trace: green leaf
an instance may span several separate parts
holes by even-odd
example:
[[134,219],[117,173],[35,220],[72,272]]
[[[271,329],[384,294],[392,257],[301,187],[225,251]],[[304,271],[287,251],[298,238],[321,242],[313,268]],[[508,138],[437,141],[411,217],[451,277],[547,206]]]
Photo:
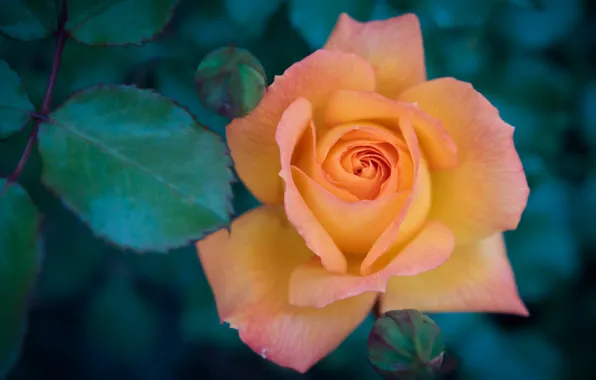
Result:
[[[21,0],[44,26],[47,30],[51,33],[57,30],[59,16],[62,2],[67,0]],[[74,0],[79,1],[81,0]]]
[[98,16],[112,7],[125,0],[100,0],[102,1],[94,0],[71,0],[67,2],[68,15],[68,19],[65,27],[69,30],[76,28],[80,24],[85,22],[89,19]]
[[289,9],[291,22],[313,50],[323,46],[342,12],[348,13],[353,18],[361,21],[365,21],[370,18],[372,11],[374,2],[367,0],[330,0],[326,1],[316,0],[289,0]]
[[91,45],[120,45],[139,44],[154,39],[164,28],[171,18],[177,0],[122,0],[118,1],[110,0],[110,5],[105,7],[103,3],[101,9],[91,12],[92,16],[84,17],[82,21],[75,25],[71,23],[69,29],[73,38],[79,42]]
[[[30,294],[33,289],[40,266],[40,257],[38,247],[38,232],[39,216],[37,210],[25,190],[16,183],[7,188],[6,193],[0,197],[0,323],[0,379],[4,377],[16,360],[19,354],[26,325],[26,316]],[[0,179],[0,188],[6,184],[6,179]]]
[[0,59],[0,83],[3,83],[0,87],[0,138],[5,138],[12,134],[17,132],[23,128],[29,119],[29,113],[35,109],[29,100],[22,83],[17,73],[10,68],[6,61]]
[[199,239],[207,232],[229,224],[232,173],[229,169],[230,161],[226,148],[218,136],[199,126],[185,109],[154,92],[129,86],[99,86],[78,93],[50,115],[50,122],[42,125],[39,136],[39,148],[43,163],[42,181],[58,193],[65,205],[78,215],[98,235],[120,246],[140,251],[153,250],[166,250],[187,244],[190,240]]
[[[28,5],[33,1],[11,0],[3,0],[2,9],[0,13],[0,32],[17,39],[24,40],[30,40],[42,38],[50,34],[51,30],[45,27]],[[53,4],[53,1],[47,0],[45,1]]]
[[284,0],[253,0],[249,1],[245,0],[224,0],[225,5],[228,13],[233,22],[239,26],[243,27],[244,32],[256,36],[260,36],[267,26],[269,18],[279,9]]

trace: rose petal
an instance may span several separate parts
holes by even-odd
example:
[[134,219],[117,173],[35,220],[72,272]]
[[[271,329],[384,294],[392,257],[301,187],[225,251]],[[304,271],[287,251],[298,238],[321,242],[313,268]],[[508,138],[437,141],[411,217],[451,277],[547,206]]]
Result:
[[375,70],[377,81],[377,91],[382,94],[393,98],[406,88],[426,80],[423,43],[420,26],[418,19],[414,14],[408,14],[386,20],[361,23],[354,20],[344,13],[340,15],[338,21],[327,42],[324,49],[356,53],[370,62]]
[[227,127],[227,139],[236,170],[241,180],[258,199],[265,203],[281,202],[283,198],[283,185],[277,174],[280,169],[278,148],[275,141],[275,131],[282,114],[290,103],[299,97],[303,97],[309,100],[316,106],[322,104],[337,89],[351,89],[374,90],[375,84],[374,73],[369,63],[354,54],[319,50],[287,69],[282,76],[278,76],[269,88],[258,107],[250,114],[242,118],[234,119]]
[[[407,149],[407,146],[401,137],[391,131],[387,130],[381,126],[373,124],[369,122],[357,122],[336,126],[328,130],[321,138],[316,147],[316,158],[318,163],[323,163],[332,148],[342,139],[353,140],[357,138],[378,143],[389,143],[397,148]],[[329,111],[327,106],[327,113]]]
[[365,255],[388,225],[400,211],[409,195],[409,191],[398,192],[372,201],[365,201],[347,202],[339,199],[325,189],[319,184],[310,178],[300,169],[293,167],[293,177],[296,185],[310,209],[322,226],[333,238],[336,244],[344,254]]
[[433,202],[429,217],[441,221],[450,227],[455,233],[458,245],[471,243],[498,232],[516,228],[526,204],[529,190],[520,160],[513,143],[513,128],[501,119],[497,110],[479,93],[469,84],[450,78],[442,78],[425,83],[409,89],[402,94],[401,100],[418,103],[419,107],[432,116],[441,120],[458,147],[460,165],[454,171],[432,172],[433,194]]
[[295,149],[298,153],[296,155],[296,159],[291,162],[296,164],[294,165],[304,171],[311,178],[340,199],[347,201],[358,201],[359,199],[348,191],[335,185],[329,181],[321,166],[317,161],[316,154],[316,131],[312,122],[303,135],[298,145]]
[[441,223],[429,221],[412,241],[398,253],[393,255],[392,260],[381,270],[371,275],[364,276],[329,274],[317,259],[299,266],[293,271],[290,281],[290,303],[299,306],[325,307],[333,302],[368,292],[384,292],[388,281],[391,276],[412,276],[428,270],[436,268],[446,261],[453,250],[454,240],[452,232]]
[[508,260],[503,242],[502,235],[498,233],[477,243],[462,247],[457,247],[445,264],[433,270],[417,275],[409,277],[392,277],[389,281],[386,293],[382,298],[382,311],[402,309],[416,309],[426,312],[495,312],[516,314],[526,316],[528,312],[518,294],[513,273]]
[[[356,200],[378,198],[384,195],[400,190],[409,189],[413,179],[412,163],[405,142],[391,131],[370,123],[361,122],[361,123],[337,126],[327,131],[318,143],[316,164],[322,164],[327,174],[322,181],[313,176],[313,178],[332,193],[339,195],[327,186],[325,182],[329,182],[336,188],[342,188],[357,196]],[[382,152],[384,157],[391,162],[392,169],[388,168],[390,177],[383,181],[372,182],[363,177],[359,177],[345,171],[341,166],[340,157],[346,151],[360,146],[373,147]],[[309,175],[313,172],[312,168],[300,166],[303,171]],[[399,160],[399,165],[394,164]]]
[[404,120],[400,125],[405,140],[412,157],[415,178],[409,195],[399,212],[373,245],[361,264],[360,270],[362,275],[368,275],[374,271],[373,266],[379,258],[392,248],[404,246],[423,226],[430,208],[431,200],[431,185],[429,172],[426,162],[421,156],[417,144],[416,136],[408,120]]
[[347,90],[349,91],[339,91],[333,94],[326,106],[325,113],[325,118],[328,124],[342,124],[346,122],[355,122],[362,120],[377,122],[384,122],[384,126],[399,131],[399,120],[407,119],[411,122],[431,170],[450,169],[458,165],[457,147],[443,126],[439,118],[432,118],[415,105],[410,103],[395,101],[372,92]]
[[346,259],[333,240],[306,204],[295,183],[292,175],[291,162],[295,148],[309,126],[312,122],[312,106],[308,100],[299,98],[287,107],[280,120],[276,134],[276,140],[279,146],[281,167],[280,176],[285,181],[284,205],[288,218],[305,240],[306,244],[314,253],[320,257],[324,266],[331,272],[344,273],[347,269]]
[[377,294],[370,293],[339,302],[322,309],[296,307],[288,303],[288,281],[292,269],[311,255],[294,229],[284,218],[282,206],[270,205],[256,209],[242,216],[232,223],[231,233],[223,229],[196,243],[200,258],[209,282],[214,293],[220,318],[238,330],[241,339],[257,353],[281,366],[292,368],[300,372],[306,372],[311,366],[338,346],[369,313]]

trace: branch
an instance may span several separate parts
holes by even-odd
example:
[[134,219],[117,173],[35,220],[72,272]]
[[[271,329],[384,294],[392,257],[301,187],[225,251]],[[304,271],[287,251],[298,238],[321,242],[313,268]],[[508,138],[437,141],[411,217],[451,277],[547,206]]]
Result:
[[42,104],[41,112],[30,114],[34,119],[34,124],[29,136],[27,143],[20,159],[15,169],[8,177],[0,193],[0,197],[3,196],[9,186],[17,181],[22,173],[29,158],[38,136],[41,123],[48,120],[48,115],[50,110],[52,98],[59,70],[65,43],[68,38],[68,33],[65,28],[68,16],[67,13],[67,1],[62,1],[62,8],[58,20],[58,27],[55,34],[56,38],[56,42],[52,64],[51,73],[46,88]]

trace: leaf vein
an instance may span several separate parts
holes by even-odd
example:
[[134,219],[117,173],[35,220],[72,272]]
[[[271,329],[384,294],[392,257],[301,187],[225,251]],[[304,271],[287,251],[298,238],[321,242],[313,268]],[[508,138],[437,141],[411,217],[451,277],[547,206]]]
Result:
[[153,173],[142,165],[130,158],[123,155],[119,152],[106,146],[101,142],[77,130],[70,128],[54,119],[50,119],[50,124],[60,126],[65,131],[73,135],[78,137],[89,144],[94,146],[106,154],[106,156],[114,158],[139,170],[150,178],[163,185],[184,201],[207,210],[218,218],[220,218],[211,208],[203,204],[193,197],[185,193],[176,186],[170,183],[160,176]]

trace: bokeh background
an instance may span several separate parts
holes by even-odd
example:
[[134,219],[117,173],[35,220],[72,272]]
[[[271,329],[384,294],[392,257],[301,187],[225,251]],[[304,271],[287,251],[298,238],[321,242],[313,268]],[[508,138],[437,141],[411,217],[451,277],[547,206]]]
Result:
[[[65,100],[71,92],[99,83],[110,84],[126,83],[153,89],[187,106],[205,126],[223,135],[226,120],[202,108],[194,92],[192,74],[201,59],[211,50],[229,44],[247,48],[262,61],[270,79],[321,46],[342,10],[360,20],[381,19],[412,11],[421,17],[429,77],[452,76],[471,82],[499,108],[505,120],[516,127],[515,138],[531,187],[529,203],[518,230],[505,235],[521,294],[533,315],[527,318],[481,314],[452,314],[430,315],[440,324],[457,367],[449,379],[596,379],[596,183],[596,0],[181,0],[171,23],[157,39],[140,47],[89,47],[68,40],[54,98],[55,106]],[[20,180],[44,216],[43,232],[45,260],[29,316],[29,329],[21,358],[7,378],[11,380],[30,379],[293,379],[301,376],[266,362],[241,343],[235,330],[219,324],[214,302],[193,246],[165,253],[136,254],[115,248],[98,239],[40,183],[40,159],[35,151]],[[50,68],[54,45],[51,38],[25,43],[0,36],[0,56],[20,73],[33,104],[40,105]],[[366,339],[373,322],[372,316],[335,351],[303,377],[309,379],[379,379],[367,363]],[[7,176],[17,164],[30,128],[0,144],[0,176]],[[235,184],[235,212],[240,213],[258,204],[241,184]]]

